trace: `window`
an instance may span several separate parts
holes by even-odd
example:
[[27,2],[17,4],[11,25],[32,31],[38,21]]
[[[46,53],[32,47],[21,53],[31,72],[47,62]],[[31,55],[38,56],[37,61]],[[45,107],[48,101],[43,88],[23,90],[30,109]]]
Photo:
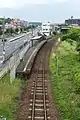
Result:
[[46,24],[42,25],[45,26],[46,26]]

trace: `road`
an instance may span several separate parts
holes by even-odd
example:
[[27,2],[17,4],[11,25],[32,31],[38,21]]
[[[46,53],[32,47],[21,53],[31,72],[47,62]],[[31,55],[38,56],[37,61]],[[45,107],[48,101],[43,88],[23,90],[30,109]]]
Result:
[[[29,41],[31,39],[32,35],[32,33],[30,32],[28,33],[26,33],[24,37],[18,39],[12,42],[9,41],[9,38],[7,42],[5,42],[5,56],[6,58],[17,49],[27,41]],[[0,63],[2,63],[3,59],[3,44],[0,44]],[[33,32],[33,35],[36,35],[38,31],[38,30],[35,29]]]

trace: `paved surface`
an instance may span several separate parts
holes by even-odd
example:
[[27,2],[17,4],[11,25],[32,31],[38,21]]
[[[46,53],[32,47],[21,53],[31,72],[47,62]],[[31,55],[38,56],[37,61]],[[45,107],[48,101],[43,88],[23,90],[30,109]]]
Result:
[[34,50],[37,46],[37,43],[35,46],[30,48],[26,53],[24,56],[23,61],[22,60],[17,68],[16,72],[19,72],[24,70],[26,63],[33,52]]

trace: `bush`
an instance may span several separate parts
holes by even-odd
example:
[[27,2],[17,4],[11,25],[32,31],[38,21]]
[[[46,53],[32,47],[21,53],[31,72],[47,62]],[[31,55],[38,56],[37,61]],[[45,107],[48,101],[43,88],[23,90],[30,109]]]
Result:
[[53,35],[57,35],[57,34],[54,30]]
[[[63,41],[65,42],[61,42],[61,43],[56,51],[56,53],[58,57],[58,75],[53,71],[57,70],[54,68],[56,68],[56,64],[55,60],[53,56],[51,56],[50,61],[50,67],[52,74],[52,84],[50,85],[52,85],[53,99],[54,97],[57,104],[58,108],[59,106],[60,112],[61,120],[80,120],[80,64],[76,57],[77,57],[77,53],[75,49],[76,47],[76,42],[74,42],[73,46],[68,43],[69,42]],[[70,39],[69,41],[71,41]]]
[[63,34],[61,38],[63,42],[65,40],[70,37],[69,36],[68,34],[67,34],[64,35]]
[[75,41],[79,41],[80,39],[80,29],[73,28],[71,29],[67,32],[68,33],[62,36],[62,41],[66,40],[67,38],[71,39]]
[[75,74],[75,82],[76,88],[76,92],[80,94],[80,72],[78,70]]
[[76,49],[79,53],[80,51],[80,43],[78,43]]
[[79,61],[80,59],[80,41],[78,44],[77,42],[77,46],[76,49],[79,55]]
[[71,46],[73,44],[73,40],[68,38],[65,40],[70,43]]

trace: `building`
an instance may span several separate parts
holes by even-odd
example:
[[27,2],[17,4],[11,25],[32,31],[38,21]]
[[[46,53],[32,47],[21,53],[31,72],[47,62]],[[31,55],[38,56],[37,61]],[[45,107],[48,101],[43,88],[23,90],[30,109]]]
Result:
[[29,22],[30,25],[39,26],[43,25],[42,24],[42,22]]
[[[29,24],[27,21],[21,20],[17,18],[6,18],[5,21],[5,29],[13,28],[14,29],[18,28],[18,29],[22,28],[26,28]],[[0,26],[0,30],[3,29],[3,20],[5,19],[1,18],[0,19],[0,24],[1,22]]]
[[80,25],[80,19],[67,19],[69,20],[65,20],[65,24],[72,25],[72,24],[75,25],[75,24]]
[[20,27],[21,23],[20,19],[14,18],[16,19],[12,19],[10,24],[12,24],[10,25],[15,27],[13,28],[16,28]]
[[45,22],[47,23],[42,23],[42,33],[46,35],[46,36],[50,36],[51,34],[52,28],[50,22]]
[[29,26],[29,25],[28,21],[21,20],[21,27],[24,27],[25,28]]

